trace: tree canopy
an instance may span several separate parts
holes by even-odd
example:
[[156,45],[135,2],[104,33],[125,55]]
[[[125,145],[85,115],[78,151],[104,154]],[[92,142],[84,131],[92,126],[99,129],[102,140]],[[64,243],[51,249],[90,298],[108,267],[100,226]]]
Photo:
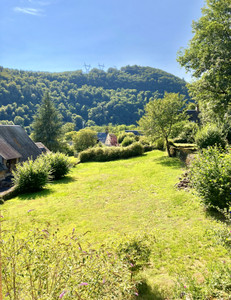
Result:
[[173,75],[163,71],[149,67],[131,66],[127,66],[118,70],[112,67],[106,72],[102,70],[93,69],[88,73],[84,73],[80,71],[53,73],[22,71],[0,68],[0,120],[9,120],[21,125],[30,131],[30,126],[33,120],[33,114],[48,89],[52,99],[63,118],[63,123],[71,122],[76,124],[76,130],[81,129],[87,125],[105,125],[110,123],[115,124],[123,124],[127,125],[134,124],[139,120],[144,111],[144,107],[152,97],[163,97],[165,91],[170,92],[178,92],[187,96],[187,90],[185,81]]
[[186,68],[186,70],[191,72],[196,81],[189,85],[189,89],[192,96],[200,105],[201,109],[207,113],[211,112],[210,116],[216,116],[216,119],[223,119],[231,102],[231,7],[230,0],[207,0],[207,4],[202,10],[202,16],[197,22],[193,22],[192,27],[194,35],[187,48],[179,52],[178,59],[179,63]]
[[145,113],[138,123],[146,135],[155,138],[163,138],[166,142],[167,151],[169,156],[171,156],[169,146],[169,137],[172,131],[173,125],[186,118],[185,113],[184,115],[183,108],[185,103],[184,96],[174,93],[165,93],[164,99],[156,99],[151,101],[146,105],[145,109]]

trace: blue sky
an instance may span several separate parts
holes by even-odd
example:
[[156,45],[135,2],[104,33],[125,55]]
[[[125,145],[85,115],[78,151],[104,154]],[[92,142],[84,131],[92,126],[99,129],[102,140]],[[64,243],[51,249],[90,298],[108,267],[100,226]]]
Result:
[[186,47],[192,37],[191,26],[193,20],[198,20],[201,15],[201,9],[204,5],[204,0],[0,0],[0,66],[25,70],[54,72],[84,69],[84,63],[89,64],[92,68],[104,64],[106,70],[110,67],[118,67],[134,64],[159,68],[189,81],[190,75],[185,75],[185,70],[180,67],[176,60],[177,51],[182,47]]

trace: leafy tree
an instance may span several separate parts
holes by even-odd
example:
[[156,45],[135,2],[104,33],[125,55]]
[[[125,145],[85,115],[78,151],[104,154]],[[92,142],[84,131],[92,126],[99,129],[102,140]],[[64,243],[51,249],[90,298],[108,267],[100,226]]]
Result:
[[178,53],[178,60],[181,65],[185,67],[187,71],[192,71],[193,77],[198,79],[189,85],[189,89],[194,99],[199,103],[202,110],[208,114],[208,110],[211,111],[210,117],[216,116],[216,120],[223,120],[223,118],[231,101],[231,25],[231,9],[230,0],[207,0],[207,4],[202,10],[202,16],[198,22],[193,22],[192,26],[194,35],[189,44],[189,47]]
[[172,93],[165,93],[164,99],[159,99],[153,100],[148,103],[145,108],[145,112],[144,116],[140,119],[138,123],[141,127],[147,136],[154,138],[160,138],[160,137],[165,139],[167,151],[169,156],[171,156],[170,152],[169,139],[172,129],[174,124],[186,118],[184,111],[181,111],[185,103],[184,96],[178,94]]
[[90,147],[93,147],[97,142],[97,134],[95,131],[85,128],[87,129],[83,129],[77,132],[75,136],[73,138],[74,145],[74,149],[78,152],[82,151]]
[[34,123],[33,121],[32,127],[34,130],[32,136],[35,141],[44,143],[49,149],[53,151],[57,151],[58,149],[59,144],[58,139],[61,132],[61,128],[62,124],[61,119],[59,113],[56,108],[49,95],[49,93],[46,93],[42,100],[42,102],[38,109],[37,113],[34,118]]

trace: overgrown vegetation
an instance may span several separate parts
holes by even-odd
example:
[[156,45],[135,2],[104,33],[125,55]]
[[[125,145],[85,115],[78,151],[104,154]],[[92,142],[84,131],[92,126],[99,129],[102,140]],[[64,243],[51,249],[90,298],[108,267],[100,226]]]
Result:
[[[4,298],[17,300],[22,299],[88,299],[132,299],[134,295],[137,295],[136,284],[132,279],[132,273],[130,262],[117,254],[116,246],[109,248],[102,246],[97,250],[84,243],[84,238],[76,234],[73,228],[72,233],[60,237],[58,228],[55,231],[48,227],[44,227],[44,229],[32,229],[19,236],[17,227],[15,232],[4,232],[4,239],[0,242],[2,257],[2,268],[3,290]],[[137,256],[131,251],[129,259],[136,263]],[[142,252],[147,251],[143,245],[140,254],[142,257]]]
[[206,124],[208,125],[202,127],[196,134],[195,137],[195,141],[199,149],[207,148],[211,146],[216,146],[220,147],[224,149],[227,143],[226,138],[225,140],[224,134],[220,128],[215,124]]
[[191,167],[191,173],[192,185],[196,190],[201,198],[204,204],[209,207],[228,209],[231,204],[231,157],[230,153],[225,153],[221,148],[215,147],[210,147],[207,149],[205,149],[201,152],[198,155],[193,161]]

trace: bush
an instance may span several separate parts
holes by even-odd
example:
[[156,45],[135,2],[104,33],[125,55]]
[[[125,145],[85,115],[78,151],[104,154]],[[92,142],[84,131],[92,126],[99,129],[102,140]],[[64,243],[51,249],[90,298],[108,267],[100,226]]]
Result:
[[20,235],[16,232],[4,232],[4,240],[0,241],[2,260],[2,265],[3,293],[11,299],[75,299],[132,299],[136,291],[135,283],[131,278],[132,273],[129,267],[117,254],[115,249],[110,249],[103,246],[96,250],[87,245],[83,246],[84,240],[73,232],[66,235],[61,239],[59,235],[58,230],[54,231],[49,228],[42,229],[33,229]]
[[198,124],[194,122],[189,122],[185,124],[184,124],[183,128],[181,132],[178,136],[178,137],[174,139],[174,142],[183,143],[194,143],[195,141],[195,137],[198,130]]
[[213,125],[209,124],[198,131],[195,137],[195,141],[197,145],[200,149],[207,148],[210,146],[214,146],[216,145],[220,147],[225,148],[226,144],[226,141],[223,135],[222,130],[215,125]]
[[50,173],[53,179],[55,180],[60,179],[69,173],[71,165],[69,159],[65,154],[57,152],[58,153],[50,153],[43,155],[42,154],[42,158],[50,169]]
[[191,177],[192,185],[196,190],[206,206],[218,207],[222,209],[228,208],[231,202],[231,155],[223,152],[221,153],[220,149],[216,147],[209,147],[208,149],[204,149],[193,161],[191,165]]
[[43,158],[39,156],[35,161],[31,160],[31,159],[21,164],[16,164],[16,168],[13,172],[13,182],[17,191],[21,193],[29,192],[33,192],[41,190],[48,182],[51,173]]
[[161,151],[165,150],[165,142],[163,138],[160,138],[156,140],[154,144],[154,148],[159,150],[163,150]]
[[126,147],[134,143],[135,142],[135,138],[133,137],[126,136],[123,140],[121,144],[123,146],[121,147]]
[[98,148],[94,148],[83,151],[79,154],[79,158],[80,162],[95,161],[109,161],[123,158],[127,158],[142,155],[144,151],[143,146],[139,143],[135,143],[131,145],[130,146],[121,148],[122,147],[116,147]]
[[[120,133],[120,135],[119,135],[117,140],[120,145],[126,137],[128,137],[136,139],[136,137],[134,133],[132,132],[122,132],[124,133]],[[139,137],[138,138],[139,140]]]

